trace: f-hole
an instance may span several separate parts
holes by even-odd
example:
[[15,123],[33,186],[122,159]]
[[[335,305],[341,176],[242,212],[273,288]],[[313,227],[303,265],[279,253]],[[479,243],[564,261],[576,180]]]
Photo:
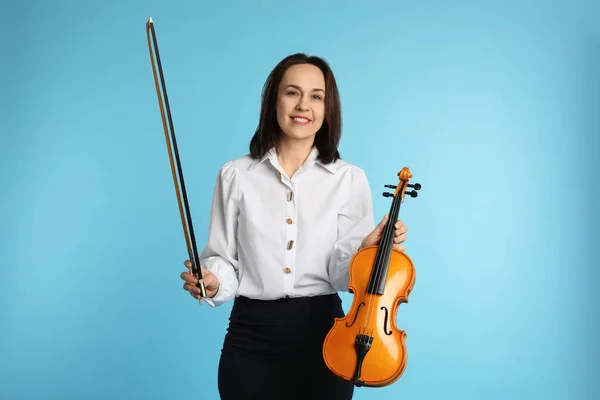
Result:
[[361,307],[366,305],[365,304],[364,302],[361,302],[358,307],[356,312],[354,316],[354,318],[350,324],[349,325],[347,321],[345,325],[348,327],[351,327],[355,322],[357,318]]
[[384,306],[383,305],[380,309],[385,311],[385,316],[383,325],[383,329],[386,335],[391,335],[392,333],[391,329],[388,330],[388,325],[389,313],[388,309]]

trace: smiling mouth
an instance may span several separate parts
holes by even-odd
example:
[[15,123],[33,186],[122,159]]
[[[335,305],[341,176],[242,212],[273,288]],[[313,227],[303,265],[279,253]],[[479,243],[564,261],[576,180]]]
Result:
[[297,124],[304,125],[305,125],[312,121],[311,120],[307,118],[303,117],[291,117],[293,121]]

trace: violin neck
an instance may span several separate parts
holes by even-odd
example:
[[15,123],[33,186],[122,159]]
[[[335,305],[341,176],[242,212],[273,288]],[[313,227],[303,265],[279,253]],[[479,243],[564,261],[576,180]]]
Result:
[[[388,216],[388,220],[384,228],[376,256],[367,291],[369,293],[383,295],[388,271],[389,263],[393,249],[395,234],[395,228],[394,226],[398,219],[403,196],[397,195],[393,199]],[[402,187],[397,193],[403,193]]]

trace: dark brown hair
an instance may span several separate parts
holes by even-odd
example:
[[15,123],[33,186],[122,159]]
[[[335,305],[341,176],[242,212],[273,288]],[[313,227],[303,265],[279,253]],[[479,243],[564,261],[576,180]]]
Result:
[[338,150],[338,146],[341,136],[341,129],[342,125],[340,100],[336,81],[332,71],[325,60],[316,56],[309,56],[303,53],[296,53],[285,58],[277,64],[268,77],[264,85],[262,93],[262,102],[259,123],[255,133],[250,142],[250,156],[255,159],[261,158],[268,150],[276,145],[281,134],[276,115],[276,104],[278,87],[286,70],[290,67],[297,64],[311,64],[319,68],[323,72],[325,80],[325,118],[322,126],[316,134],[314,143],[319,151],[319,160],[327,164],[341,158]]

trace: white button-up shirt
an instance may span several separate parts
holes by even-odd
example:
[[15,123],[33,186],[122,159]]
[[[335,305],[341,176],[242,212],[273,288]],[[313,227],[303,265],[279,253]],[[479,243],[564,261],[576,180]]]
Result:
[[201,266],[212,272],[219,279],[220,287],[214,298],[206,300],[214,308],[238,296],[266,300],[288,297],[311,296],[347,291],[349,280],[348,267],[361,242],[374,228],[372,196],[367,177],[362,169],[343,160],[330,164],[324,164],[317,160],[318,150],[314,147],[309,157],[290,179],[278,162],[275,149],[271,149],[261,160],[254,160],[247,155],[227,162],[220,168],[213,196],[207,244],[199,257]]

